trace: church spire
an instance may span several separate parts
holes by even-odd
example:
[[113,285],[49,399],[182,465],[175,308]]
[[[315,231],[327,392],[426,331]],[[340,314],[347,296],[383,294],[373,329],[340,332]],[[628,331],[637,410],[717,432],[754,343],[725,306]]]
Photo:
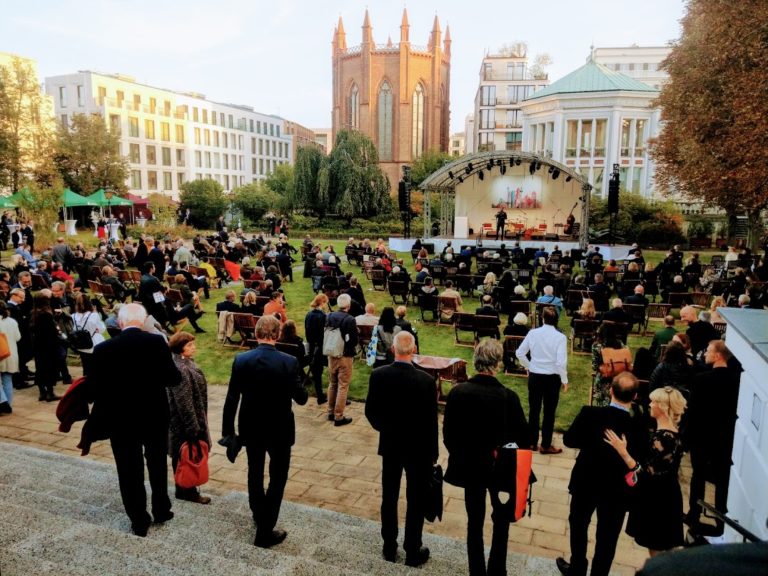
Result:
[[439,21],[437,14],[436,14],[434,19],[433,28],[430,35],[430,39],[429,46],[430,50],[437,48],[438,49],[440,48],[441,38],[441,33]]
[[339,50],[346,50],[347,47],[346,42],[346,36],[344,28],[343,21],[340,14],[337,26],[336,35],[336,42]]
[[368,9],[366,7],[364,22],[363,21],[362,31],[363,29],[362,40],[363,44],[373,44],[372,31]]
[[410,28],[407,14],[407,10],[408,9],[404,8],[402,18],[400,30],[401,30],[401,34],[400,41],[403,42],[409,42],[409,28]]
[[446,29],[444,41],[444,53],[448,56],[450,56],[451,52],[451,43],[450,26],[446,26]]

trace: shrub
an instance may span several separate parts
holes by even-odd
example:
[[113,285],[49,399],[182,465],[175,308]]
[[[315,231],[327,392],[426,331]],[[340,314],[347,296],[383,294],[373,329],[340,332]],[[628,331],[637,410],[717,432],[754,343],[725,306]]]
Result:
[[212,228],[217,218],[226,212],[229,200],[224,196],[221,184],[211,179],[189,181],[183,184],[180,198],[183,209],[190,208],[192,225],[199,228]]

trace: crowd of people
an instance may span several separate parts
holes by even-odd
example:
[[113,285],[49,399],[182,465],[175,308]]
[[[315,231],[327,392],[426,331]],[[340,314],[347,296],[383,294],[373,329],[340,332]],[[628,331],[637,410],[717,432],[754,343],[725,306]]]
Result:
[[[207,382],[195,362],[196,336],[180,329],[187,321],[196,333],[212,289],[242,278],[240,294],[230,284],[215,312],[246,312],[258,318],[252,337],[257,346],[235,358],[223,413],[222,442],[233,460],[241,444],[247,449],[250,504],[256,526],[255,545],[269,548],[287,538],[277,524],[295,433],[291,403],[306,404],[309,384],[334,426],[346,426],[349,387],[364,345],[374,340],[365,416],[381,436],[383,558],[397,560],[397,504],[402,471],[407,475],[404,559],[409,567],[424,564],[431,554],[421,541],[425,493],[438,452],[437,401],[433,380],[413,365],[419,346],[417,323],[408,320],[408,305],[377,307],[366,299],[361,275],[382,279],[385,287],[405,286],[405,300],[431,310],[436,297],[453,299],[453,305],[435,307],[437,321],[448,324],[476,297],[475,315],[495,318],[479,336],[472,361],[476,375],[447,395],[442,439],[449,454],[446,481],[464,488],[467,513],[467,547],[470,574],[505,574],[508,521],[491,493],[493,534],[490,556],[486,566],[482,534],[493,449],[510,442],[545,455],[561,454],[553,435],[559,395],[569,389],[567,315],[601,324],[588,345],[594,373],[590,402],[569,426],[562,443],[580,450],[571,478],[570,560],[558,559],[559,570],[572,576],[586,574],[587,528],[595,511],[599,520],[592,575],[608,574],[625,514],[629,511],[628,533],[654,554],[681,546],[684,520],[698,534],[723,530],[701,522],[700,500],[706,479],[714,472],[717,508],[724,511],[740,369],[715,326],[721,305],[761,308],[766,299],[764,260],[743,252],[716,265],[704,265],[675,246],[655,268],[635,246],[621,263],[604,260],[597,246],[580,255],[558,249],[526,251],[517,244],[495,250],[448,246],[438,255],[417,240],[412,249],[413,265],[391,252],[383,240],[347,241],[344,258],[306,236],[298,248],[288,243],[287,227],[278,237],[230,232],[221,222],[209,237],[100,241],[95,250],[60,239],[37,253],[28,236],[20,237],[11,268],[0,271],[0,332],[8,339],[9,356],[1,361],[0,414],[12,412],[13,389],[37,384],[41,401],[57,401],[56,381],[71,382],[66,359],[73,331],[87,331],[92,345],[77,350],[86,379],[96,392],[93,429],[111,441],[124,504],[135,534],[146,535],[151,521],[162,522],[174,517],[165,488],[167,454],[175,471],[182,442],[211,442],[207,412]],[[624,305],[646,308],[655,297],[668,298],[681,298],[679,319],[669,315],[645,346],[629,351],[626,332],[640,320],[624,311]],[[118,384],[134,373],[114,375],[119,356],[137,357],[153,348],[153,374],[129,403]],[[286,302],[285,290],[298,260],[314,293],[311,303]],[[518,365],[528,372],[528,414],[517,396],[495,376]],[[677,474],[681,458],[689,450],[694,471],[686,516]],[[139,397],[154,414],[150,424],[138,425],[125,421]],[[203,504],[211,501],[198,490],[176,486],[176,498]],[[144,451],[152,490],[152,519],[147,512],[141,458]],[[605,369],[606,357],[614,358],[625,349],[630,359],[620,368]],[[508,336],[522,339],[513,357],[505,353],[502,343]],[[713,308],[697,307],[688,295],[709,293]],[[298,333],[299,307],[308,304],[303,341]],[[265,457],[269,454],[269,485],[264,487]],[[341,266],[360,267],[361,278]],[[289,344],[292,354],[278,351]]]

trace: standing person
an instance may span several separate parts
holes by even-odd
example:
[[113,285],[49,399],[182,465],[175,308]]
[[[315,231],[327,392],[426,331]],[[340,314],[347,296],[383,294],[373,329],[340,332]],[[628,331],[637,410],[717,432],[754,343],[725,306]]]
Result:
[[704,498],[706,478],[711,475],[715,488],[715,507],[725,515],[727,511],[727,499],[740,381],[740,368],[728,367],[733,356],[724,341],[717,339],[709,342],[705,351],[704,361],[711,368],[695,376],[692,381],[686,435],[687,444],[690,448],[692,471],[690,487],[689,508],[685,521],[696,533],[708,535],[721,535],[725,526],[718,520],[713,530],[699,522],[702,511],[697,501]]
[[496,240],[499,240],[499,236],[503,241],[505,233],[505,224],[508,217],[504,209],[504,205],[501,205],[499,211],[495,214],[496,224]]
[[33,338],[32,346],[35,365],[35,382],[39,390],[39,401],[51,402],[59,399],[54,390],[60,366],[60,353],[61,345],[60,332],[54,319],[49,290],[42,290],[34,295],[34,306],[31,323]]
[[422,532],[424,520],[424,510],[431,470],[438,457],[437,402],[432,377],[412,366],[412,360],[416,349],[413,335],[403,331],[395,335],[392,347],[395,362],[372,371],[364,413],[372,427],[380,433],[378,453],[382,458],[381,534],[383,539],[383,558],[390,562],[396,562],[398,543],[398,502],[402,475],[405,470],[407,482],[406,494],[407,506],[403,547],[406,553],[405,565],[415,567],[424,563],[429,559],[430,550],[422,545]]
[[342,294],[337,298],[338,310],[327,315],[326,328],[339,328],[344,344],[343,356],[336,358],[329,355],[328,420],[334,421],[335,426],[343,426],[352,422],[352,417],[344,417],[347,395],[352,376],[353,364],[358,342],[358,333],[355,318],[348,313],[351,303],[351,298],[346,294]]
[[8,348],[10,355],[6,358],[0,361],[0,415],[12,413],[13,395],[13,375],[19,372],[19,356],[17,344],[21,339],[21,334],[17,322],[10,315],[5,302],[0,301],[0,333],[4,334],[7,340]]
[[[257,348],[239,355],[234,360],[223,412],[222,435],[226,438],[235,436],[235,416],[241,403],[238,422],[239,434],[248,454],[248,480],[249,502],[256,527],[255,546],[268,548],[286,540],[286,530],[275,529],[290,465],[291,448],[295,442],[295,425],[291,400],[302,406],[306,403],[308,395],[301,381],[298,361],[294,357],[276,350],[274,346],[280,330],[280,322],[273,315],[260,317],[256,327]],[[269,487],[264,491],[265,456],[269,453]]]
[[[530,438],[534,451],[538,444],[541,409],[543,404],[544,415],[541,424],[541,446],[539,450],[542,454],[559,454],[563,449],[552,446],[555,416],[561,385],[565,393],[568,388],[567,363],[567,337],[556,329],[558,315],[554,307],[548,306],[541,311],[543,326],[529,331],[515,354],[523,367],[528,368],[529,414]],[[531,361],[526,357],[530,351]]]
[[486,501],[493,465],[493,452],[499,446],[513,441],[522,447],[530,445],[526,421],[519,398],[515,392],[506,388],[495,377],[503,358],[503,347],[497,339],[484,339],[475,348],[473,362],[477,374],[466,382],[456,385],[448,396],[445,408],[443,433],[444,443],[449,453],[448,466],[445,477],[446,482],[464,488],[467,517],[467,551],[470,576],[506,576],[506,561],[508,541],[509,519],[502,511],[497,493],[491,493],[493,533],[487,568],[484,554],[483,531],[486,509]]
[[619,437],[627,437],[627,451],[642,458],[644,445],[642,422],[630,414],[631,405],[638,388],[638,381],[630,372],[622,372],[614,378],[611,387],[611,402],[609,406],[597,407],[587,406],[583,407],[564,436],[565,446],[579,449],[568,487],[571,497],[569,520],[570,532],[570,562],[559,556],[556,561],[557,567],[564,576],[586,576],[588,566],[587,555],[588,528],[595,510],[598,518],[594,557],[592,561],[591,576],[608,576],[615,553],[616,546],[629,503],[630,489],[625,480],[627,472],[625,463],[618,454],[604,439],[605,430],[610,429]]
[[629,470],[636,473],[637,483],[633,490],[626,533],[633,537],[638,545],[648,548],[651,558],[663,551],[683,545],[682,494],[678,477],[679,465],[684,452],[678,426],[687,403],[680,392],[672,387],[663,387],[650,393],[650,415],[656,422],[656,428],[652,435],[646,459],[641,463],[628,452],[626,436],[619,436],[610,429],[605,430],[606,439],[622,458]]
[[14,385],[15,389],[24,389],[35,385],[25,381],[33,378],[34,374],[29,371],[27,364],[32,357],[33,352],[32,337],[30,322],[31,318],[31,306],[32,298],[22,286],[11,289],[7,305],[10,317],[16,320],[21,335],[21,339],[18,343],[18,353],[19,371],[13,375]]
[[309,365],[315,389],[317,404],[321,405],[327,402],[327,397],[323,390],[322,379],[323,371],[326,364],[326,359],[323,353],[323,342],[324,330],[326,322],[326,315],[325,310],[328,305],[328,297],[324,294],[320,294],[315,296],[310,306],[310,310],[305,317],[305,333],[306,339],[309,345]]
[[394,362],[393,347],[394,336],[402,330],[397,324],[393,307],[385,307],[382,312],[379,322],[373,333],[378,337],[378,342],[376,352],[376,359],[374,367],[377,368]]
[[[169,454],[172,460],[172,466],[175,473],[179,462],[181,446],[185,442],[204,441],[210,448],[211,442],[207,415],[208,407],[206,377],[194,361],[196,350],[195,336],[187,332],[179,331],[171,337],[168,344],[175,364],[181,375],[181,381],[179,385],[167,389],[170,412],[169,435]],[[176,499],[202,504],[210,504],[210,497],[202,495],[197,487],[185,488],[176,485],[175,494]]]
[[84,375],[89,376],[92,367],[93,351],[95,346],[105,340],[104,335],[107,331],[99,313],[94,311],[92,303],[87,294],[79,293],[75,301],[75,312],[72,316],[73,326],[74,330],[86,330],[90,333],[93,344],[92,348],[78,350],[81,360]]
[[122,212],[120,212],[117,218],[118,228],[124,242],[127,238],[127,222]]
[[[141,331],[148,316],[141,304],[123,304],[118,314],[120,334],[95,346],[90,379],[93,384],[96,396],[94,408],[102,417],[109,437],[115,461],[123,504],[132,525],[133,532],[138,536],[146,536],[151,521],[162,523],[174,518],[167,490],[167,463],[169,424],[169,408],[166,388],[178,386],[181,376],[173,361],[170,350],[162,337]],[[152,519],[146,509],[146,493],[144,485],[144,459],[147,467],[152,494],[151,499]]]
[[34,255],[35,234],[33,228],[33,220],[29,219],[26,224],[22,231],[22,235],[25,237],[25,241],[29,248],[29,253]]

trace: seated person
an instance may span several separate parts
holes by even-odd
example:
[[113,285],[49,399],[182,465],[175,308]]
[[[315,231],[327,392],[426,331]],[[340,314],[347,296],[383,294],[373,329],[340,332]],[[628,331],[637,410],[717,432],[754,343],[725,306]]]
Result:
[[283,292],[275,291],[270,295],[270,300],[264,307],[264,315],[274,315],[280,319],[281,323],[285,323],[287,320],[287,316],[285,304],[283,301]]
[[367,303],[365,307],[365,313],[361,315],[356,316],[355,321],[357,325],[368,325],[373,326],[377,325],[379,321],[379,317],[375,313],[375,305],[372,303]]
[[309,364],[309,358],[307,358],[303,339],[297,334],[296,323],[292,320],[288,320],[281,325],[280,332],[277,342],[282,343],[291,344],[295,346],[294,355],[299,362],[299,366],[303,368]]
[[624,304],[631,304],[642,305],[644,309],[648,307],[649,301],[644,295],[645,289],[642,284],[638,284],[634,289],[634,293],[631,295],[624,298]]
[[242,301],[242,305],[241,312],[245,313],[249,313],[254,316],[259,316],[263,315],[264,305],[258,303],[258,298],[256,293],[252,291],[248,291],[245,295]]
[[125,302],[129,296],[132,302],[137,294],[136,288],[128,288],[118,279],[117,271],[110,266],[104,266],[102,269],[101,283],[107,285],[111,286],[116,298],[121,302]]
[[623,308],[623,304],[620,298],[614,298],[611,303],[611,308],[603,314],[602,321],[609,321],[619,323],[624,323],[628,324],[630,331],[632,326],[632,318]]
[[239,305],[235,303],[236,294],[234,290],[228,290],[225,295],[225,300],[216,304],[216,312],[240,312],[241,310]]
[[503,334],[506,336],[526,336],[529,331],[529,316],[522,312],[517,312],[513,318],[511,318],[504,330]]
[[555,307],[557,312],[558,316],[562,313],[563,305],[562,300],[558,297],[554,295],[554,288],[550,285],[543,287],[543,295],[539,297],[536,301],[537,304],[545,304],[550,305]]
[[441,320],[445,322],[451,322],[454,312],[458,312],[462,311],[462,299],[460,293],[454,289],[453,282],[448,279],[445,283],[445,288],[439,296],[451,297],[455,299],[456,303],[456,308],[455,310],[447,308],[442,309],[441,316]]
[[499,314],[492,304],[492,297],[489,295],[484,295],[481,300],[482,306],[477,308],[475,312],[476,316],[488,316],[496,318],[496,327],[494,330],[482,331],[478,331],[477,336],[480,337],[492,337],[498,339],[500,338],[498,327],[500,324]]

